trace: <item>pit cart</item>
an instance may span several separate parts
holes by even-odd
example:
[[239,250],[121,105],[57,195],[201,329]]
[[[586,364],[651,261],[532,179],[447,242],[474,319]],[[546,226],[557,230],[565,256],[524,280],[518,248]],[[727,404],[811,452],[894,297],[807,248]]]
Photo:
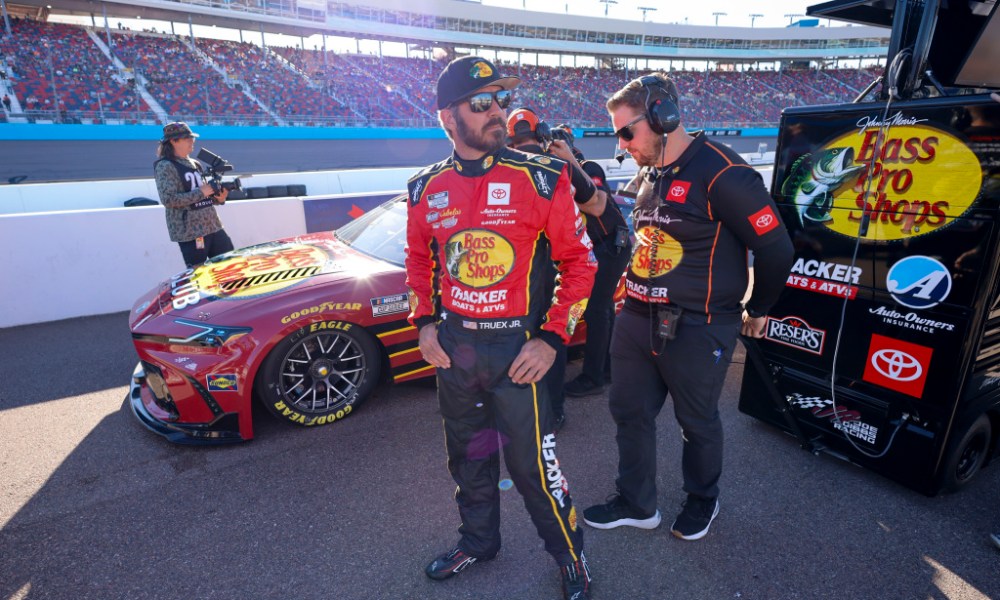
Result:
[[749,343],[739,404],[740,411],[793,433],[807,450],[826,450],[928,495],[965,486],[996,453],[1000,424],[1000,95],[991,92],[1000,87],[1000,18],[995,1],[940,4],[937,0],[839,0],[809,7],[809,15],[892,27],[886,72],[850,104],[785,109],[782,114],[771,191],[796,247],[795,262],[783,293],[768,316],[765,339]]

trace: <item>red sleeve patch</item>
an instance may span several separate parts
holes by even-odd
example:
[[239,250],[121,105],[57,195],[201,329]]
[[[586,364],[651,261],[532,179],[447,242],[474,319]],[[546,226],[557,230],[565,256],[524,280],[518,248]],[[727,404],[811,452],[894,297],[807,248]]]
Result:
[[605,184],[602,178],[593,175],[592,180],[596,186],[601,187]]
[[766,206],[759,211],[749,216],[748,219],[758,236],[762,236],[779,226],[780,222],[770,206]]
[[690,189],[691,183],[686,181],[676,180],[669,187],[665,200],[680,203],[686,203],[686,197]]

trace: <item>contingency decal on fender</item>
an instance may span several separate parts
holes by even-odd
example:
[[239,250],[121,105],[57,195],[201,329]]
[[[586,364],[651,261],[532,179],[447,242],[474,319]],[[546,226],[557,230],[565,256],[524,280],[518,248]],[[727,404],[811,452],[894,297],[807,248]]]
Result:
[[238,391],[238,380],[234,374],[221,374],[211,375],[207,375],[207,387],[210,392],[234,392]]
[[375,298],[370,299],[373,317],[378,317],[401,313],[408,313],[410,310],[410,306],[406,292],[394,295]]
[[846,132],[796,160],[780,187],[781,195],[795,204],[799,225],[820,224],[834,233],[856,238],[866,209],[870,214],[869,231],[860,241],[899,241],[937,233],[968,211],[978,196],[982,180],[982,168],[976,155],[964,142],[943,130],[900,112],[887,119],[893,123],[887,137],[880,140],[882,122],[879,116],[863,116],[857,123],[857,129]]

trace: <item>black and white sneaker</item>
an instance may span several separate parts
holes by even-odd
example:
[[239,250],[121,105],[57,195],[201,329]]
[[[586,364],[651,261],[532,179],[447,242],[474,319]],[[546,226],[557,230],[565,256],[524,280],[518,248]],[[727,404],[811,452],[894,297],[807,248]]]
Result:
[[609,496],[606,503],[592,506],[584,510],[584,522],[590,526],[599,529],[610,529],[622,526],[629,526],[644,529],[654,529],[660,524],[661,518],[658,510],[652,515],[640,511],[631,506],[621,494],[616,493]]
[[719,504],[717,498],[705,498],[689,494],[683,505],[682,510],[671,527],[671,533],[678,538],[691,541],[700,539],[706,535],[712,522],[719,513]]
[[579,560],[573,563],[566,565],[560,567],[562,582],[563,595],[565,600],[585,600],[589,598],[589,594],[592,578],[587,560],[581,551]]
[[478,561],[484,561],[491,560],[493,557],[485,559],[478,559],[467,554],[459,548],[456,548],[437,557],[425,568],[425,572],[428,577],[435,580],[442,580],[447,579],[461,572]]

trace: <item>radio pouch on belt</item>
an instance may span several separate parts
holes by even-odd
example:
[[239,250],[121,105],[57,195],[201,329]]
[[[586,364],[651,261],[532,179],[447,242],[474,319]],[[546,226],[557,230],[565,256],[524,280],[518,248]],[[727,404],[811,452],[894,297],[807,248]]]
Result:
[[671,340],[675,339],[680,318],[684,310],[677,305],[669,304],[665,305],[657,306],[657,312],[658,326],[657,333],[660,338],[666,340]]

